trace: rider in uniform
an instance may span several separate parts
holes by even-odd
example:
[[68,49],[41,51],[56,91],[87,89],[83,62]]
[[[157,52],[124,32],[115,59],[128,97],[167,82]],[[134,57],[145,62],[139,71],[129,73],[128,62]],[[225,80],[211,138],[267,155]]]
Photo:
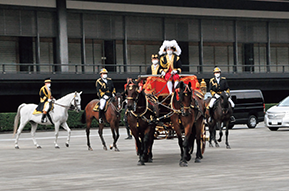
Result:
[[157,54],[152,54],[151,58],[152,62],[152,65],[147,68],[146,74],[149,75],[155,75],[160,74],[160,68],[158,56]]
[[181,73],[181,69],[182,65],[180,58],[181,50],[176,41],[175,40],[169,41],[165,40],[160,48],[159,55],[161,56],[160,61],[161,70],[160,68],[161,76],[163,76],[167,82],[167,86],[170,94],[172,94],[173,88],[173,81],[174,83],[174,87],[175,89],[178,84],[179,80],[179,74]]
[[50,78],[46,78],[44,81],[45,85],[41,87],[40,92],[39,90],[40,102],[36,110],[39,111],[43,111],[41,122],[44,123],[46,122],[46,117],[47,113],[51,110],[52,106],[52,99],[55,99],[52,97],[51,88],[51,80]]
[[[223,91],[225,91],[227,94],[228,95],[230,94],[230,90],[226,79],[225,77],[221,77],[221,69],[218,67],[216,67],[213,72],[214,74],[214,78],[211,78],[209,84],[209,89],[212,96],[212,97],[208,106],[207,109],[209,109],[210,115],[211,117],[213,114],[213,109],[212,109],[215,102],[220,96]],[[229,96],[229,99],[228,99],[231,105],[231,106],[233,110],[235,105]],[[234,121],[234,117],[232,115],[231,120]],[[210,116],[210,120],[212,119]]]
[[102,68],[100,72],[100,77],[101,78],[97,79],[96,84],[97,94],[100,100],[99,113],[99,123],[103,123],[104,112],[104,108],[108,99],[114,96],[116,92],[113,82],[111,78],[107,78],[108,71],[104,68]]

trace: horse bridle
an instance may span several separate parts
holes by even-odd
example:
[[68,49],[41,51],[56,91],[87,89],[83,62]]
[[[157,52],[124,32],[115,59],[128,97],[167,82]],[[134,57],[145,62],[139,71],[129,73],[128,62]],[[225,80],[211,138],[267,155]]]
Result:
[[[71,101],[69,106],[67,106],[54,102],[54,104],[62,107],[67,108],[71,110],[73,110],[77,112],[81,111],[78,109],[78,106],[80,106],[80,104],[77,104],[76,101],[76,94],[78,93],[75,93],[74,97]],[[70,104],[72,103],[73,100],[74,102],[74,104]]]

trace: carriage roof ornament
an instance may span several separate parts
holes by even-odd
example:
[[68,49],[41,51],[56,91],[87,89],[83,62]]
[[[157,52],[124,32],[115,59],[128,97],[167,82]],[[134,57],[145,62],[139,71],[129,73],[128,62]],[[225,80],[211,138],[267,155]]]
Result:
[[160,56],[166,53],[166,48],[170,47],[173,48],[174,48],[174,53],[178,56],[180,56],[181,52],[181,49],[176,41],[177,40],[170,40],[172,41],[166,40],[164,40],[164,41],[161,47],[160,46],[159,54]]

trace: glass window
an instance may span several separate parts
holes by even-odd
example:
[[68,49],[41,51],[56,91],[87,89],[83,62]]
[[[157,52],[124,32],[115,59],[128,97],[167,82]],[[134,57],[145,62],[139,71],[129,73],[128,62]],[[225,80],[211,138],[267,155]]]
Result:
[[237,24],[237,33],[238,37],[237,37],[239,42],[246,42],[250,43],[257,42],[267,42],[267,27],[266,22],[256,21],[238,21]]
[[218,41],[219,42],[233,42],[234,40],[234,38],[233,21],[219,20],[202,20],[203,35],[204,41],[209,41],[214,42]]
[[[181,19],[169,18],[165,18],[165,39],[174,39],[178,41],[188,41],[189,36],[188,31],[189,33],[189,23],[188,19]],[[191,26],[191,29],[194,28],[190,22]]]
[[190,43],[189,46],[189,72],[195,74],[200,71],[199,66],[199,48],[198,43]]
[[81,15],[77,13],[67,13],[67,29],[68,37],[81,38],[82,35],[80,34],[82,33],[81,28],[82,28],[81,23]]
[[[16,72],[17,70],[16,64],[17,60],[17,39],[15,38],[0,37],[0,56],[1,64],[9,64],[9,67],[8,65],[4,67],[5,72]],[[2,72],[3,72],[3,68],[1,65],[0,70]]]
[[55,37],[56,35],[57,23],[56,25],[55,18],[55,12],[48,12],[40,11],[37,13],[38,19],[38,23],[39,33],[41,37]]
[[270,41],[273,43],[288,43],[289,41],[289,22],[270,22]]

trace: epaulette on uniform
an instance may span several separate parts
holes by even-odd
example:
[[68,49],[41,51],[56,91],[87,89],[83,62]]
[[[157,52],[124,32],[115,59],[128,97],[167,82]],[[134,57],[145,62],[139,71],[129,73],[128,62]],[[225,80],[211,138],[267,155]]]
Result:
[[215,79],[213,78],[211,78],[210,81],[211,82]]
[[226,77],[221,77],[221,79],[226,79]]
[[107,78],[107,80],[113,80],[111,78]]

